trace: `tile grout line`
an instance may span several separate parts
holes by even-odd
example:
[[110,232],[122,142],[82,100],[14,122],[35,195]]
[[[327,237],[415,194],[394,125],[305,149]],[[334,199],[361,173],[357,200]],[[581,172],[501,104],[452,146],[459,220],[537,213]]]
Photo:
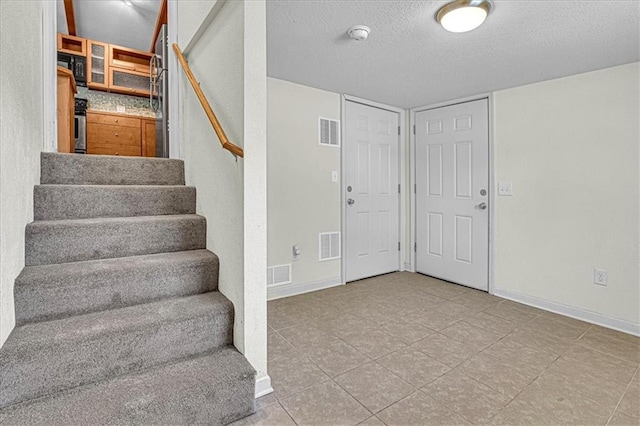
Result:
[[[608,425],[615,414],[626,394],[629,390],[629,389],[635,378],[639,373],[640,369],[640,367],[637,367],[636,370],[625,388],[625,390],[620,397],[615,407],[612,411],[611,414],[608,419],[606,424]],[[626,413],[621,413],[624,414]]]
[[293,422],[296,426],[298,426],[299,425],[288,410],[282,404],[279,400],[277,402],[280,406],[285,412],[288,416]]

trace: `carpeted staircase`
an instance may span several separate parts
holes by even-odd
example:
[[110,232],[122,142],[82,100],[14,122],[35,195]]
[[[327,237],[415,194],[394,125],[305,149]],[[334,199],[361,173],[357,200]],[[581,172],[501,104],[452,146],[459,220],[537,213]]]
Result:
[[180,160],[42,153],[41,160],[41,184],[34,189],[34,221],[26,227],[25,268],[15,282],[16,327],[0,351],[0,425],[21,424],[76,425],[123,424],[226,424],[251,414],[254,409],[255,370],[232,345],[234,313],[232,303],[217,290],[219,259],[206,248],[206,219],[195,214],[196,189],[184,186],[184,165]]

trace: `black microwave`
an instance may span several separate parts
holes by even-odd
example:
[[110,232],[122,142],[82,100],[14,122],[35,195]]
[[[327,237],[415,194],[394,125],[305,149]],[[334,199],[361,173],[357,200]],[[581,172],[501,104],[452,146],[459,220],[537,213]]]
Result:
[[81,56],[58,52],[57,60],[58,66],[64,67],[72,71],[75,81],[77,85],[85,87],[87,86],[86,69],[86,58]]

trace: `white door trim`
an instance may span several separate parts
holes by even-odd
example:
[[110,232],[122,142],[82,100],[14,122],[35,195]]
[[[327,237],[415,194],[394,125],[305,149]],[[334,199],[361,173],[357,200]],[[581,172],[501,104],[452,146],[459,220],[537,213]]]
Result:
[[346,176],[346,166],[344,145],[346,140],[345,130],[346,116],[346,102],[349,101],[393,112],[398,114],[399,118],[398,122],[400,127],[399,144],[398,168],[400,188],[399,201],[399,236],[401,247],[398,258],[398,270],[405,270],[402,259],[406,257],[406,232],[407,226],[406,215],[407,213],[404,201],[406,198],[407,190],[404,177],[406,168],[406,149],[405,142],[406,138],[405,119],[405,110],[403,109],[346,94],[341,95],[341,148],[341,176],[340,180],[341,194],[341,284],[346,283],[346,199],[346,191],[343,184],[343,177]]
[[42,94],[43,114],[43,151],[48,152],[57,152],[57,20],[56,11],[57,3],[48,1],[43,2],[42,28],[43,36],[42,44],[43,72],[43,90]]
[[411,189],[410,194],[410,206],[412,215],[411,224],[412,229],[410,242],[411,250],[411,261],[410,272],[416,272],[416,255],[415,251],[416,235],[416,198],[415,189],[416,181],[415,158],[416,154],[415,149],[415,135],[413,131],[415,124],[415,114],[422,111],[464,103],[478,100],[487,99],[488,103],[489,155],[489,239],[488,291],[490,295],[494,293],[495,269],[494,258],[495,260],[495,241],[496,205],[496,197],[494,149],[494,110],[493,93],[485,93],[474,96],[467,97],[410,109],[409,113],[410,121],[409,125],[410,129],[410,185]]
[[183,159],[183,154],[181,150],[180,137],[181,130],[180,123],[180,97],[179,84],[180,80],[179,73],[181,72],[177,58],[173,50],[173,44],[178,42],[178,5],[177,0],[169,0],[167,6],[169,54],[168,78],[169,92],[169,158],[179,159]]

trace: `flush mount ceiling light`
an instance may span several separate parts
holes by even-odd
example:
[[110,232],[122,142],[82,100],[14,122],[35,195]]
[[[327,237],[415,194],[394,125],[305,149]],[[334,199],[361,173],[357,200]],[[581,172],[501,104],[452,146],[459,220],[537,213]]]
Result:
[[129,6],[133,6],[130,0],[123,0],[126,5]]
[[480,26],[485,20],[491,9],[491,3],[487,0],[457,0],[443,6],[438,12],[435,19],[442,25],[444,29],[450,32],[459,33],[470,31]]
[[370,28],[366,26],[362,25],[357,25],[352,27],[348,30],[349,37],[350,36],[353,40],[359,41],[363,41],[367,39],[369,35],[370,31]]

